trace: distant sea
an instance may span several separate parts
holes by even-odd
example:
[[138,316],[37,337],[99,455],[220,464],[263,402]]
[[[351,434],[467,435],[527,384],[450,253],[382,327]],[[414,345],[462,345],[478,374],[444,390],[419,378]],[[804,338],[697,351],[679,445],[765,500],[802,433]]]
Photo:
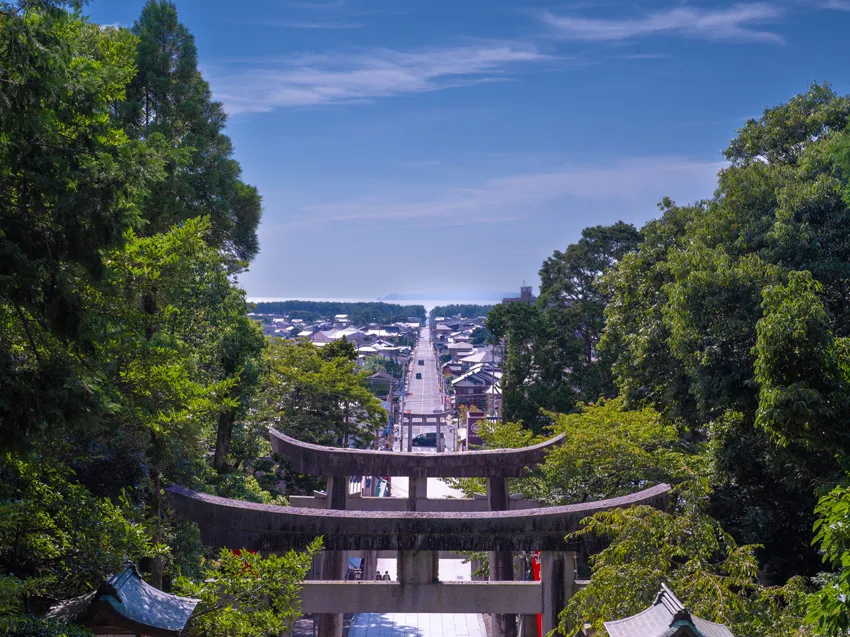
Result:
[[493,305],[500,301],[478,300],[436,300],[432,299],[422,300],[409,299],[393,300],[380,300],[376,298],[323,298],[301,297],[248,297],[248,301],[253,303],[298,300],[303,301],[326,302],[345,302],[349,303],[360,302],[381,302],[405,306],[410,305],[423,305],[428,313],[435,307],[457,304],[466,305]]

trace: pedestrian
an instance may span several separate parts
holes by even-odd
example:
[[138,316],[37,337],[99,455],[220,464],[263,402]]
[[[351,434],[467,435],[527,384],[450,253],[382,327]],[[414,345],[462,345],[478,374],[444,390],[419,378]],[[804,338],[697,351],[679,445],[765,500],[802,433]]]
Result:
[[384,581],[391,581],[391,579],[388,571],[385,571],[383,578]]
[[380,581],[383,579],[379,571],[376,571],[375,579],[376,581]]

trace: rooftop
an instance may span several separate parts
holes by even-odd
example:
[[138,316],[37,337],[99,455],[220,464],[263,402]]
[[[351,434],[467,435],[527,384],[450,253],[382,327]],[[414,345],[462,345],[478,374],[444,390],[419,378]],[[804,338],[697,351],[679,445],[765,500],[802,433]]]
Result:
[[91,620],[100,615],[106,615],[112,625],[155,637],[176,636],[181,634],[200,600],[168,594],[148,584],[143,580],[134,566],[129,566],[124,572],[110,576],[103,585],[87,594],[62,602],[52,607],[46,614],[47,618],[65,622],[72,622],[86,625],[86,619]]
[[691,615],[668,586],[663,585],[651,607],[635,615],[624,619],[603,623],[610,637],[735,637],[725,625],[708,621]]

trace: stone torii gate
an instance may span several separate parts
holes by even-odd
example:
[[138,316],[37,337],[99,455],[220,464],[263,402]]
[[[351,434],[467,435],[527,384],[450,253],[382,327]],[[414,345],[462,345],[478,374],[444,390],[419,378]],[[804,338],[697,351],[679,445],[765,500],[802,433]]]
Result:
[[405,429],[407,429],[406,440],[406,448],[407,452],[412,452],[413,430],[413,426],[426,426],[433,425],[436,431],[437,445],[436,449],[438,453],[443,452],[445,448],[443,440],[443,428],[448,421],[448,416],[452,413],[448,411],[429,414],[415,414],[407,410],[402,413],[399,431],[400,437],[400,449],[403,449],[405,445]]
[[[205,544],[270,552],[304,548],[317,536],[324,537],[322,579],[305,582],[302,591],[302,611],[319,614],[319,637],[341,637],[342,613],[379,612],[414,613],[492,613],[495,636],[515,637],[517,614],[542,614],[544,634],[558,626],[558,615],[575,591],[575,547],[564,538],[578,528],[582,519],[599,511],[640,504],[665,507],[670,487],[662,484],[628,496],[608,500],[557,507],[540,507],[535,502],[508,497],[507,477],[517,477],[542,462],[548,450],[562,441],[561,436],[527,448],[439,454],[340,449],[304,443],[272,430],[272,446],[277,453],[290,459],[296,472],[329,477],[326,497],[293,497],[291,507],[279,507],[234,500],[198,493],[176,486],[168,487],[169,502],[179,517],[198,523]],[[438,561],[439,551],[488,551],[490,555],[490,582],[439,582]],[[347,552],[398,551],[398,581],[343,581]],[[409,498],[348,497],[348,477],[361,475],[409,476]],[[427,499],[427,477],[486,477],[487,499]],[[541,550],[541,582],[514,582],[512,559],[514,552]]]

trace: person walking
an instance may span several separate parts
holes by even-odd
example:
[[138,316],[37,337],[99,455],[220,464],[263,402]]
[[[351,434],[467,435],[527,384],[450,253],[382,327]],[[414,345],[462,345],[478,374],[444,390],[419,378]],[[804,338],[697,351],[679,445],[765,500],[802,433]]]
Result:
[[383,578],[384,581],[391,581],[391,578],[388,571],[385,571]]
[[380,581],[383,579],[379,571],[376,571],[375,579],[376,581]]

